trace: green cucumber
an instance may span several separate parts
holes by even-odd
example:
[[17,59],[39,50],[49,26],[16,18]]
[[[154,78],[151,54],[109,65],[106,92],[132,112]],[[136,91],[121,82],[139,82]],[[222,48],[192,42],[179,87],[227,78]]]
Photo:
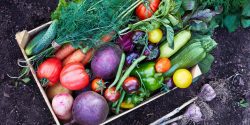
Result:
[[53,40],[56,36],[56,33],[58,25],[58,20],[54,20],[44,35],[39,41],[37,45],[33,48],[32,52],[33,54],[37,54],[44,50],[46,48],[51,44]]
[[28,44],[25,49],[25,51],[26,55],[31,56],[32,55],[32,51],[35,46],[36,46],[39,41],[44,35],[46,33],[47,29],[43,30],[36,35]]
[[160,57],[166,57],[168,58],[175,54],[180,48],[181,48],[190,40],[191,36],[191,32],[187,30],[183,30],[174,37],[174,49],[172,49],[170,48],[168,43],[167,42],[162,44],[160,47]]

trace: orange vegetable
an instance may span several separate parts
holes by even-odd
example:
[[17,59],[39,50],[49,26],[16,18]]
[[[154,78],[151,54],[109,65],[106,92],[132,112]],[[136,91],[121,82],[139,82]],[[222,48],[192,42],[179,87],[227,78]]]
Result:
[[71,44],[66,44],[58,50],[55,54],[55,57],[61,60],[63,60],[64,59],[76,50]]
[[115,34],[114,30],[113,32],[111,32],[105,35],[101,38],[101,41],[106,42],[108,42],[112,40],[114,35],[115,35]]
[[159,58],[156,63],[155,68],[156,72],[161,73],[167,72],[170,68],[171,67],[171,63],[169,59],[167,58]]
[[82,60],[82,64],[85,65],[88,63],[89,63],[93,56],[94,50],[95,49],[90,49],[86,54],[85,58]]
[[78,63],[82,62],[82,61],[86,56],[86,51],[89,49],[87,48],[83,49],[84,50],[80,49],[79,49],[74,52],[65,59],[64,58],[63,65],[64,65],[75,62],[79,62]]

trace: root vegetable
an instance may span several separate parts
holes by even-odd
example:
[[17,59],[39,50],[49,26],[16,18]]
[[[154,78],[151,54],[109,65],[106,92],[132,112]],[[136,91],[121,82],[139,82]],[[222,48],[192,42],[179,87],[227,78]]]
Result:
[[66,44],[58,50],[55,54],[55,57],[61,60],[63,60],[64,59],[76,50],[71,44]]
[[109,112],[109,107],[104,97],[92,91],[87,91],[77,96],[74,102],[72,111],[73,115],[73,120],[71,121],[78,123],[76,124],[85,125],[97,125],[105,121]]
[[70,120],[72,116],[72,112],[71,111],[73,103],[73,98],[70,94],[66,93],[62,93],[64,94],[59,94],[54,97],[52,101],[52,107],[55,113],[59,119],[66,121]]
[[73,92],[68,89],[64,87],[59,83],[56,84],[52,86],[47,88],[49,89],[46,90],[46,92],[48,97],[51,101],[53,98],[53,97],[59,94],[65,93],[72,94],[72,93]]

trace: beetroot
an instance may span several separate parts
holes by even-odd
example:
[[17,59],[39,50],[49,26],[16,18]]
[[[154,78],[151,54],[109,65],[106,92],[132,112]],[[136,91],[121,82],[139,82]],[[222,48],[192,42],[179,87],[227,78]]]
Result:
[[109,80],[115,77],[116,73],[117,72],[121,57],[122,51],[119,47],[118,45],[108,44],[105,44],[100,47],[100,49],[99,47],[95,53],[93,58],[91,62],[91,69],[95,77],[97,77],[105,80]]
[[107,102],[104,97],[92,91],[87,91],[77,96],[73,104],[72,115],[73,113],[73,121],[78,124],[83,125],[97,125],[105,121],[109,112],[109,107]]

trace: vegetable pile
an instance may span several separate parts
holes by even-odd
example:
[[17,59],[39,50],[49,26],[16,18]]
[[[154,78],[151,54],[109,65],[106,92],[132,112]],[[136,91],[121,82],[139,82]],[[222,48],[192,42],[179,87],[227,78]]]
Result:
[[[197,64],[202,72],[207,74],[215,58],[211,54],[212,50],[218,45],[211,37],[214,29],[223,22],[221,26],[225,26],[232,32],[236,25],[231,23],[235,23],[239,26],[238,21],[239,15],[230,15],[235,13],[229,8],[239,7],[237,12],[241,12],[241,24],[245,27],[249,27],[250,9],[250,2],[242,2],[246,4],[233,5],[235,3],[221,3],[212,0],[101,0],[75,0],[69,1],[63,0],[59,0],[58,8],[52,13],[52,24],[46,29],[37,34],[26,46],[25,51],[29,58],[33,63],[41,83],[46,88],[47,94],[52,103],[52,107],[57,117],[65,123],[72,123],[94,125],[104,122],[109,114],[118,114],[124,111],[135,107],[156,93],[161,91],[166,92],[176,87],[182,89],[187,88],[195,82],[190,69]],[[234,20],[230,23],[228,20]]]

